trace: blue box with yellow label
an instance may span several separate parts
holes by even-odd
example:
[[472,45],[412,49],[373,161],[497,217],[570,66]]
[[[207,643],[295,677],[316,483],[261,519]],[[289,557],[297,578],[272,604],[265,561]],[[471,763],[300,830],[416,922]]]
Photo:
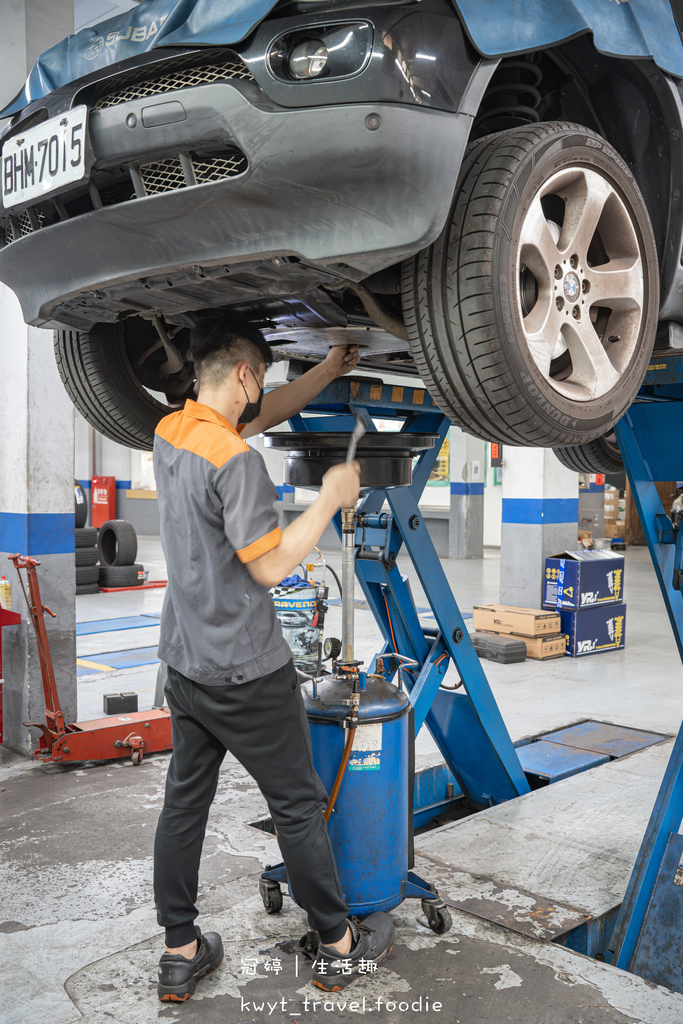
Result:
[[579,611],[561,611],[562,632],[568,636],[566,654],[571,657],[577,657],[620,649],[625,646],[626,603],[615,603],[584,608]]
[[619,603],[623,600],[624,582],[624,556],[615,552],[582,550],[573,552],[566,552],[546,558],[543,592],[543,607],[558,610],[579,610],[605,604]]

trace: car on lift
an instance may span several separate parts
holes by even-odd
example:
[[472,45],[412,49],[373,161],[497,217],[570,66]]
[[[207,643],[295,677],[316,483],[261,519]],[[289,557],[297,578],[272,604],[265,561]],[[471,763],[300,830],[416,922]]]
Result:
[[308,362],[321,358],[330,343],[357,343],[368,370],[419,376],[439,407],[469,434],[514,445],[577,446],[596,470],[612,429],[640,389],[657,335],[664,345],[682,319],[683,49],[676,12],[667,0],[606,5],[579,0],[527,0],[523,8],[490,0],[248,0],[225,7],[207,0],[144,0],[132,11],[70,37],[41,56],[18,97],[3,109],[0,279],[17,293],[27,324],[56,329],[55,351],[62,380],[81,414],[105,435],[125,445],[149,449],[158,418],[193,392],[194,372],[188,354],[192,329],[216,311],[237,313],[262,327],[278,357]]

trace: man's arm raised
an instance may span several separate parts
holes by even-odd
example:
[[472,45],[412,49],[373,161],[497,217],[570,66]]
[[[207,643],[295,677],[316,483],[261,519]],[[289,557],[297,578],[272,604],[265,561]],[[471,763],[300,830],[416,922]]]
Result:
[[336,465],[325,474],[319,496],[316,501],[299,516],[284,530],[279,544],[264,554],[246,563],[247,569],[256,581],[269,588],[275,586],[288,576],[318,542],[328,524],[340,508],[355,506],[359,496],[360,480],[360,468],[358,463]]
[[260,415],[241,431],[241,436],[245,439],[263,432],[286,421],[306,407],[331,381],[355,368],[359,358],[357,346],[333,346],[324,361],[311,369],[294,381],[276,388],[264,395]]

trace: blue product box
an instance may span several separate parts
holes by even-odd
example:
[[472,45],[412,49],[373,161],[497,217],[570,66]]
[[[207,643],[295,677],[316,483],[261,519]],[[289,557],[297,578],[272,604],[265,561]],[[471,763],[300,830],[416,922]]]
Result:
[[571,657],[578,657],[624,648],[625,642],[626,604],[622,603],[618,604],[611,603],[585,608],[579,611],[561,611],[562,631],[568,638],[566,654]]
[[618,603],[623,600],[624,580],[624,556],[615,552],[598,550],[570,551],[546,558],[543,594],[543,607],[558,610],[566,609],[577,610],[604,604]]

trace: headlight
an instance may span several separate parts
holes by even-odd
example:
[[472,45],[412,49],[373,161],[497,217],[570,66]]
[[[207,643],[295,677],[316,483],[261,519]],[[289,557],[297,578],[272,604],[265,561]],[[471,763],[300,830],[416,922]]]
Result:
[[317,77],[323,73],[328,61],[328,49],[321,40],[306,40],[294,46],[289,55],[288,62],[289,69],[294,77],[298,79],[307,79]]
[[357,74],[364,69],[371,56],[373,33],[371,25],[367,23],[338,23],[312,27],[279,37],[271,45],[268,59],[271,72],[279,79],[292,83],[305,81],[347,77]]

